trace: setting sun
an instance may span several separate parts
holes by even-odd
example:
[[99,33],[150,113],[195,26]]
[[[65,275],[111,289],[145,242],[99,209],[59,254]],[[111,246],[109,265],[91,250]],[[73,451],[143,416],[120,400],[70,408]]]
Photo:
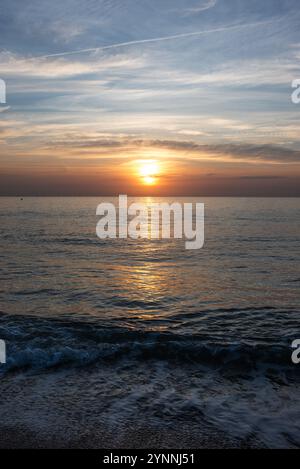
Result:
[[157,183],[160,170],[159,165],[156,161],[148,160],[150,161],[142,161],[138,164],[140,164],[139,170],[139,174],[142,178],[143,183],[146,185],[153,185]]

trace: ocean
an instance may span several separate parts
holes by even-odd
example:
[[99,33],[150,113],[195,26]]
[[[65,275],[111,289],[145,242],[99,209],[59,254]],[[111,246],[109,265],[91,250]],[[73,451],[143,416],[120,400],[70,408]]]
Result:
[[[183,240],[99,240],[96,235],[96,207],[102,201],[117,202],[112,198],[0,198],[0,339],[7,343],[7,363],[0,366],[0,427],[29,433],[40,438],[51,438],[55,447],[67,440],[78,446],[100,445],[128,445],[128,435],[138,430],[143,442],[131,444],[166,446],[165,435],[173,435],[168,444],[197,445],[204,441],[215,446],[278,447],[300,448],[300,366],[292,363],[292,342],[300,337],[300,199],[252,198],[169,198],[162,201],[201,202],[205,203],[205,244],[202,250],[190,251],[185,249]],[[162,200],[153,198],[137,198],[133,200],[150,204]]]

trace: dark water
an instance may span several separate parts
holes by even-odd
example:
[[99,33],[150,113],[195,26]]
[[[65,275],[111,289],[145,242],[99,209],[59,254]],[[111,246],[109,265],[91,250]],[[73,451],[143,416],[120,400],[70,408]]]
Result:
[[[260,199],[214,198],[197,200],[206,204],[205,247],[198,251],[185,251],[183,241],[125,240],[100,241],[96,236],[96,207],[104,199],[82,198],[27,198],[22,201],[14,198],[1,198],[0,203],[0,338],[7,341],[7,365],[1,367],[2,381],[8,382],[38,374],[47,377],[72,371],[72,398],[83,413],[86,405],[100,415],[103,420],[125,425],[139,414],[155,425],[173,426],[182,421],[201,424],[205,422],[237,438],[254,438],[267,446],[300,447],[300,366],[293,365],[291,359],[293,340],[300,338],[300,199]],[[78,386],[83,373],[94,393],[87,392],[84,399]],[[24,410],[17,401],[15,409],[20,419]],[[9,422],[16,417],[13,412],[5,416]],[[141,199],[150,205],[156,199]],[[48,393],[54,384],[47,381]],[[106,403],[99,409],[99,400]],[[180,199],[189,202],[197,199]]]

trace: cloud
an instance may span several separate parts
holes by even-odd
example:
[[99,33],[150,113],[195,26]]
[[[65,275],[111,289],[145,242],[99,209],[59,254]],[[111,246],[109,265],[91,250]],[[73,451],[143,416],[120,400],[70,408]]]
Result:
[[224,158],[226,156],[232,159],[241,159],[257,162],[290,163],[300,164],[300,151],[280,146],[275,146],[267,144],[263,145],[249,144],[229,144],[207,145],[203,145],[192,142],[170,141],[157,141],[152,143],[152,145],[180,151],[188,152],[205,156]]
[[286,176],[267,175],[258,175],[256,176],[240,176],[239,179],[246,180],[281,180],[288,179],[288,177]]
[[218,1],[219,0],[207,0],[207,1],[194,7],[186,8],[185,8],[183,12],[186,16],[187,15],[197,14],[215,7]]
[[55,78],[61,77],[64,78],[94,73],[99,73],[105,71],[112,71],[116,69],[129,70],[136,70],[144,65],[144,59],[141,57],[131,57],[126,55],[109,57],[94,58],[94,60],[86,61],[68,61],[63,58],[55,58],[48,60],[41,58],[34,58],[27,60],[23,58],[7,52],[0,53],[1,71],[1,76],[16,76],[20,79],[24,77]]
[[108,151],[125,151],[137,149],[163,149],[178,153],[178,158],[187,158],[191,157],[195,159],[206,160],[211,160],[218,159],[227,161],[236,160],[253,163],[261,162],[283,164],[300,164],[300,151],[291,149],[283,146],[278,146],[267,144],[262,145],[254,144],[219,144],[215,145],[201,144],[189,141],[140,139],[127,137],[117,138],[111,136],[111,138],[101,139],[93,138],[95,139],[79,140],[61,141],[60,146],[81,149],[96,149],[103,152]]
[[[164,36],[146,39],[142,39],[131,41],[117,43],[109,45],[83,49],[76,50],[44,55],[36,58],[40,58],[44,59],[56,57],[60,57],[86,53],[92,53],[131,46],[138,45],[183,39],[188,38],[200,36],[210,34],[214,34],[233,31],[266,26],[268,24],[273,23],[274,19],[273,21],[265,21],[250,23],[237,24],[229,25],[222,27],[205,30],[197,31],[186,33],[177,34],[168,36]],[[30,58],[27,60],[31,60]]]
[[192,130],[184,129],[177,132],[176,133],[183,135],[195,137],[203,136],[207,135],[207,133],[200,131],[196,130]]

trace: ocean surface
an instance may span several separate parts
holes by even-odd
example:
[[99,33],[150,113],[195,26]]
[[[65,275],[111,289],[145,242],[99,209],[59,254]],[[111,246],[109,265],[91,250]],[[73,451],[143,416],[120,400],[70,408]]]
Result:
[[[40,433],[56,431],[58,426],[68,433],[76,425],[82,433],[89,426],[105,425],[118,430],[143,422],[154,429],[163,428],[172,430],[188,424],[196,430],[215,429],[234,439],[269,447],[300,447],[300,366],[292,364],[292,342],[300,337],[300,199],[219,198],[175,199],[184,202],[205,202],[205,246],[200,251],[186,251],[182,240],[99,240],[96,236],[96,207],[100,202],[118,199],[94,198],[0,198],[0,336],[7,344],[7,365],[0,365],[0,421],[7,426],[29,427]],[[150,204],[161,199],[132,199]]]

